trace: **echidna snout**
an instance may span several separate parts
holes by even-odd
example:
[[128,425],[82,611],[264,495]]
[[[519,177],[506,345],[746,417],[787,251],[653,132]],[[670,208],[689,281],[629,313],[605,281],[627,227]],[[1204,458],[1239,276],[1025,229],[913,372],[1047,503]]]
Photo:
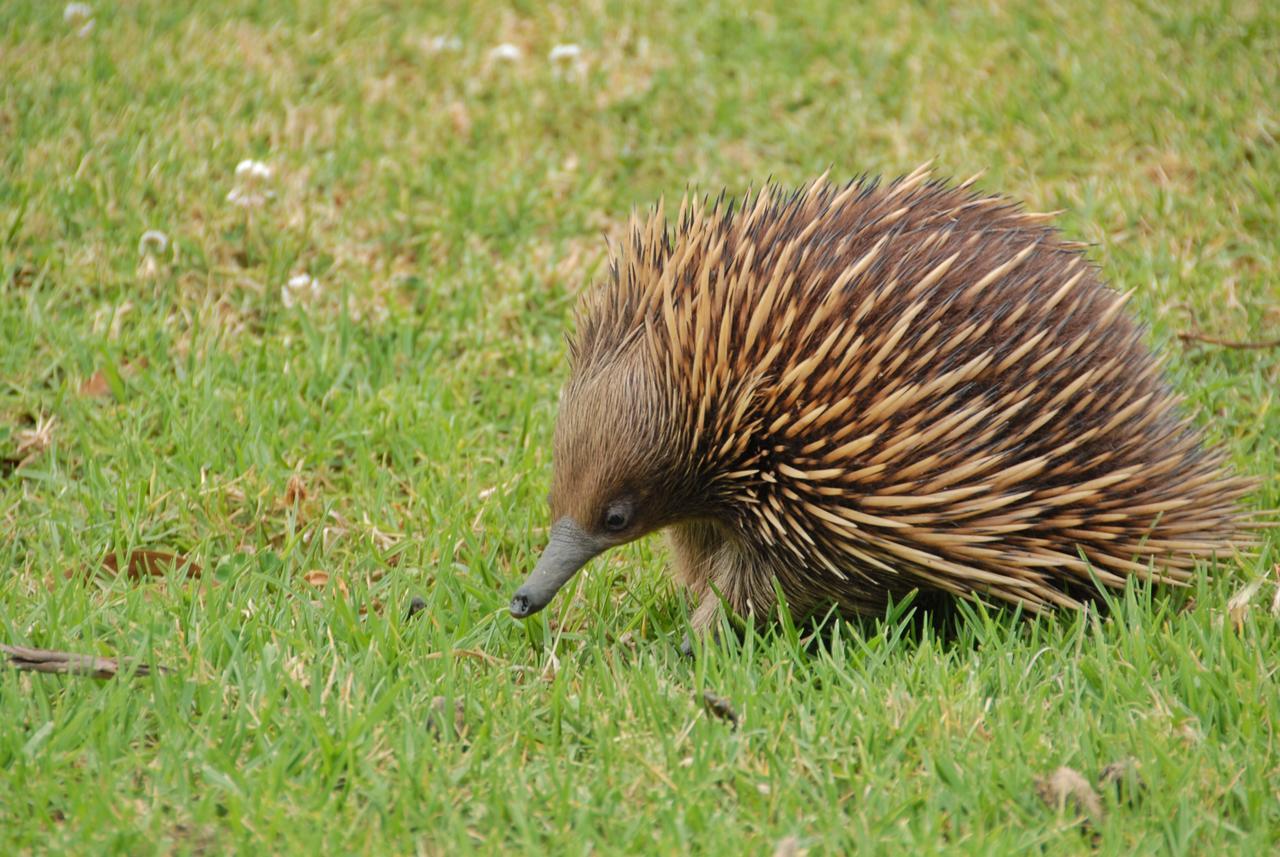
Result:
[[514,617],[523,618],[541,611],[573,575],[587,562],[608,547],[607,543],[592,537],[570,518],[564,516],[551,527],[550,539],[533,571],[512,598],[509,610]]
[[586,291],[578,307],[569,378],[556,421],[551,542],[510,606],[517,617],[541,610],[582,565],[604,550],[664,527],[670,536],[675,572],[696,600],[694,630],[707,630],[721,603],[758,620],[770,615],[779,589],[793,613],[870,613],[918,588],[999,601],[1034,612],[1081,605],[1092,590],[1121,587],[1131,578],[1178,585],[1191,581],[1199,565],[1256,545],[1238,503],[1255,484],[1228,471],[1222,450],[1204,445],[1200,431],[1185,419],[1121,296],[1104,285],[1076,245],[1012,202],[932,180],[920,170],[887,185],[865,180],[836,187],[822,179],[792,193],[769,187],[735,205],[685,203],[672,229],[661,208],[633,221],[604,281]]

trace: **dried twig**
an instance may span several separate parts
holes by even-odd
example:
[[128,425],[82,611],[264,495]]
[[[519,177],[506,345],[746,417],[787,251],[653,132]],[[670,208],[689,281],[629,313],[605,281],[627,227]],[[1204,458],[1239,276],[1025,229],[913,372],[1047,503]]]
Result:
[[[115,659],[96,656],[0,644],[0,652],[7,657],[6,664],[15,669],[35,672],[80,675],[103,679],[114,677],[121,672],[127,673],[131,670],[134,675],[147,676],[153,671],[148,664],[122,664]],[[158,672],[168,672],[167,668],[161,666],[156,668]]]
[[1184,342],[1198,342],[1233,349],[1263,349],[1280,347],[1280,339],[1251,342],[1237,342],[1204,335],[1192,332],[1181,332],[1177,334],[1178,338]]

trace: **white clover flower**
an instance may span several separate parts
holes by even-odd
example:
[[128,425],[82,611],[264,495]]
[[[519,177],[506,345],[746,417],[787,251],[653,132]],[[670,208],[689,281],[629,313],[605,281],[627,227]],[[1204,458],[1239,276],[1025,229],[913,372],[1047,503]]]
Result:
[[489,51],[489,58],[493,60],[513,62],[521,59],[522,55],[521,49],[516,45],[509,43],[503,43],[498,45]]
[[321,282],[308,274],[303,273],[291,277],[281,289],[281,298],[283,305],[287,308],[292,308],[299,302],[315,300],[320,297],[322,290]]
[[239,162],[235,169],[235,175],[239,178],[243,178],[247,177],[260,180],[266,180],[270,178],[272,174],[271,168],[262,162],[250,159],[246,159]]
[[275,198],[275,193],[261,186],[272,177],[272,169],[263,162],[251,159],[244,159],[235,166],[237,185],[226,195],[226,201],[237,206],[247,208],[261,207],[267,200]]
[[138,246],[139,254],[142,258],[138,270],[139,275],[146,280],[154,279],[160,275],[161,267],[156,258],[156,254],[162,254],[168,249],[169,239],[163,232],[151,229],[144,232],[140,238]]
[[580,46],[572,43],[555,45],[549,53],[548,58],[552,63],[576,60],[581,58],[582,50]]
[[462,49],[462,40],[456,36],[450,35],[439,35],[425,40],[424,45],[427,51],[431,53],[456,52]]
[[548,59],[552,66],[553,74],[560,78],[581,78],[585,76],[587,69],[587,65],[582,48],[573,42],[555,45],[548,54]]
[[90,19],[92,16],[92,8],[86,3],[77,2],[67,3],[64,9],[63,16],[64,22],[70,24]]
[[140,255],[148,255],[164,253],[168,247],[169,240],[166,234],[158,230],[150,229],[144,232],[139,240],[138,251]]

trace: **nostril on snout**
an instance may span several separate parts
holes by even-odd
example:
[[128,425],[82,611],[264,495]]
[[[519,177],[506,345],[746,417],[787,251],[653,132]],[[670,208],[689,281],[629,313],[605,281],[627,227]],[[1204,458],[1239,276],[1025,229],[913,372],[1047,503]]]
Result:
[[511,615],[517,618],[523,618],[529,614],[529,602],[526,596],[517,594],[512,599],[509,608]]

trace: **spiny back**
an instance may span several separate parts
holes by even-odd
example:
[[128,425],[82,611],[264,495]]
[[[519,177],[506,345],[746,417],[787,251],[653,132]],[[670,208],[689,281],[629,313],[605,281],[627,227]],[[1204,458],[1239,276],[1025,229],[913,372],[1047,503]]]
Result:
[[1195,559],[1227,551],[1238,534],[1236,502],[1252,485],[1224,472],[1220,452],[1203,450],[1198,433],[1184,421],[1120,295],[1103,286],[1081,253],[1036,216],[1005,200],[930,181],[923,170],[885,186],[869,180],[836,186],[820,180],[792,194],[767,187],[740,206],[683,204],[672,232],[660,208],[633,228],[612,263],[610,278],[583,297],[572,347],[575,379],[597,376],[638,347],[667,395],[665,442],[677,445],[689,473],[704,486],[706,506],[806,585],[836,595],[859,576],[872,590],[887,573],[957,593],[979,590],[1031,607],[1072,603],[1070,579],[1119,584],[1130,574],[1145,576],[1154,557],[1157,579],[1186,580]]

